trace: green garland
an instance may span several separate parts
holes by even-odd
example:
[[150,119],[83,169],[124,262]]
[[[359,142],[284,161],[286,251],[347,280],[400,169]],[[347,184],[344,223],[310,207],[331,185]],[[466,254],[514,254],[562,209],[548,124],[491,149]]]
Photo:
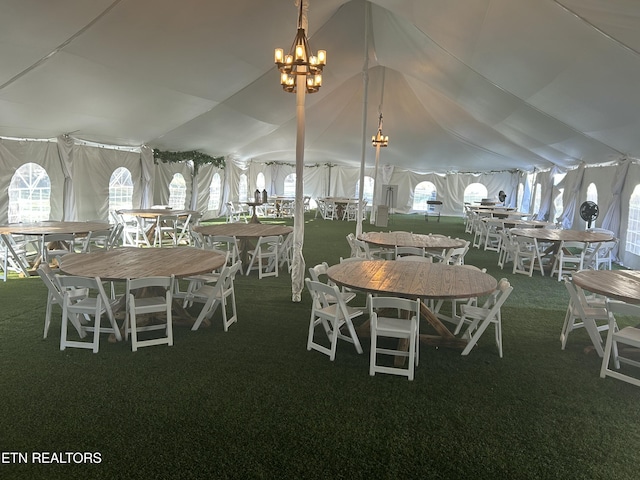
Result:
[[225,157],[223,156],[215,157],[196,151],[177,152],[163,151],[157,149],[153,149],[154,161],[160,160],[164,163],[172,163],[192,161],[194,166],[194,171],[197,172],[200,166],[210,164],[220,168],[225,168]]

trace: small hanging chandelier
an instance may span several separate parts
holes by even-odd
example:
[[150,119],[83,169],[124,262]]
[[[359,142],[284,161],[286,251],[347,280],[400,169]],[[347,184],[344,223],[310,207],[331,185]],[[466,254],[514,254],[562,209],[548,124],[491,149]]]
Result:
[[388,147],[389,137],[382,134],[382,129],[383,117],[381,112],[379,118],[379,122],[377,134],[374,136],[372,136],[372,145],[375,147]]
[[281,85],[286,92],[294,93],[296,90],[296,75],[306,75],[306,93],[314,93],[318,91],[322,84],[322,73],[323,69],[326,64],[326,50],[318,50],[318,56],[314,55],[309,46],[305,31],[302,25],[303,0],[300,0],[300,4],[297,33],[292,44],[289,54],[285,55],[283,49],[279,48],[275,49],[275,62],[281,74]]

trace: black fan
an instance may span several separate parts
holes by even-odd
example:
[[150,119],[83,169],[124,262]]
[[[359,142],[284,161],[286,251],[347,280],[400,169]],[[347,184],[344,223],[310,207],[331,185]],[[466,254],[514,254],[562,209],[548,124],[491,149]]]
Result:
[[580,215],[583,220],[588,222],[588,228],[592,228],[591,227],[592,222],[596,220],[599,213],[599,209],[597,204],[591,201],[586,201],[581,204],[580,209]]

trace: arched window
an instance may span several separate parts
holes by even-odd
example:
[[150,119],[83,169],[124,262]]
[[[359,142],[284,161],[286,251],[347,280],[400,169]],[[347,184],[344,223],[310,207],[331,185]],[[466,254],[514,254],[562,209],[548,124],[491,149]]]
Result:
[[218,211],[220,207],[221,181],[220,173],[214,173],[210,186],[209,193],[209,200],[207,209],[210,211]]
[[264,174],[261,172],[259,172],[256,179],[256,189],[257,189],[261,191],[265,190],[266,182]]
[[482,199],[487,198],[488,194],[487,188],[483,184],[479,183],[472,183],[465,188],[463,199],[464,203],[468,203],[473,204],[476,202],[481,202]]
[[295,197],[296,175],[295,173],[291,173],[285,177],[284,181],[284,185],[283,196],[288,197]]
[[423,181],[416,186],[414,193],[413,205],[412,209],[419,211],[424,211],[428,210],[429,206],[426,202],[430,200],[436,200],[437,194],[435,185],[431,182],[427,181]]
[[597,204],[598,202],[598,197],[597,188],[595,184],[594,183],[590,183],[587,189],[586,199],[587,201],[591,201]]
[[50,213],[50,197],[51,189],[49,177],[44,168],[37,164],[33,163],[28,163],[23,165],[16,171],[11,180],[8,193],[9,199],[8,221],[11,223],[20,222],[30,222],[48,220]]
[[239,202],[247,202],[248,200],[248,182],[246,174],[241,174],[239,178],[238,190],[239,192]]
[[[373,201],[374,179],[366,175],[364,178],[363,198],[367,203],[368,205],[372,205]],[[355,191],[356,198],[359,198],[359,179],[356,185],[356,193]]]
[[628,220],[626,236],[626,243],[625,250],[636,255],[640,255],[640,185],[636,185],[630,198]]
[[169,189],[170,193],[169,198],[169,207],[176,209],[185,209],[186,193],[186,183],[183,175],[179,173],[175,173],[169,185]]
[[124,209],[129,209],[133,208],[132,200],[133,192],[133,184],[130,171],[124,167],[118,167],[112,174],[109,181],[109,212]]

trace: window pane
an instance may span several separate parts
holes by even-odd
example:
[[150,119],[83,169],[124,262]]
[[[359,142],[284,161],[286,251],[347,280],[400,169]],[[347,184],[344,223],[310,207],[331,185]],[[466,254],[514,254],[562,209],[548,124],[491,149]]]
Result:
[[27,163],[19,168],[13,176],[9,188],[9,204],[8,219],[10,223],[19,222],[28,222],[48,220],[50,213],[50,180],[48,175],[44,169],[39,165],[34,163]]
[[213,211],[218,211],[220,207],[221,180],[220,174],[216,173],[213,176],[212,181],[210,187],[209,197],[208,210]]
[[185,209],[186,193],[186,185],[185,180],[182,174],[176,173],[173,177],[171,182],[169,186],[170,193],[169,200],[169,207],[176,209]]
[[435,185],[431,182],[426,181],[418,184],[415,189],[414,194],[413,206],[413,210],[426,211],[434,211],[434,205],[428,205],[426,202],[430,200],[436,200],[437,194]]
[[284,182],[284,188],[283,195],[286,197],[295,197],[295,193],[296,175],[297,174],[293,173],[286,176]]
[[[373,204],[374,179],[371,177],[365,175],[364,180],[363,199],[367,201],[368,206]],[[356,197],[359,198],[359,179],[356,185]]]
[[241,174],[239,178],[239,183],[238,187],[239,191],[239,201],[242,202],[247,202],[247,194],[248,186],[247,177],[245,174]]
[[109,211],[115,211],[123,209],[129,209],[133,208],[132,200],[133,192],[133,184],[130,171],[127,168],[119,167],[113,173],[110,178],[109,185]]
[[630,252],[637,255],[640,255],[640,185],[636,185],[630,199],[627,234],[626,237],[626,251]]
[[488,192],[486,187],[480,183],[473,183],[465,188],[463,199],[464,203],[468,203],[481,202],[482,198],[487,198]]

